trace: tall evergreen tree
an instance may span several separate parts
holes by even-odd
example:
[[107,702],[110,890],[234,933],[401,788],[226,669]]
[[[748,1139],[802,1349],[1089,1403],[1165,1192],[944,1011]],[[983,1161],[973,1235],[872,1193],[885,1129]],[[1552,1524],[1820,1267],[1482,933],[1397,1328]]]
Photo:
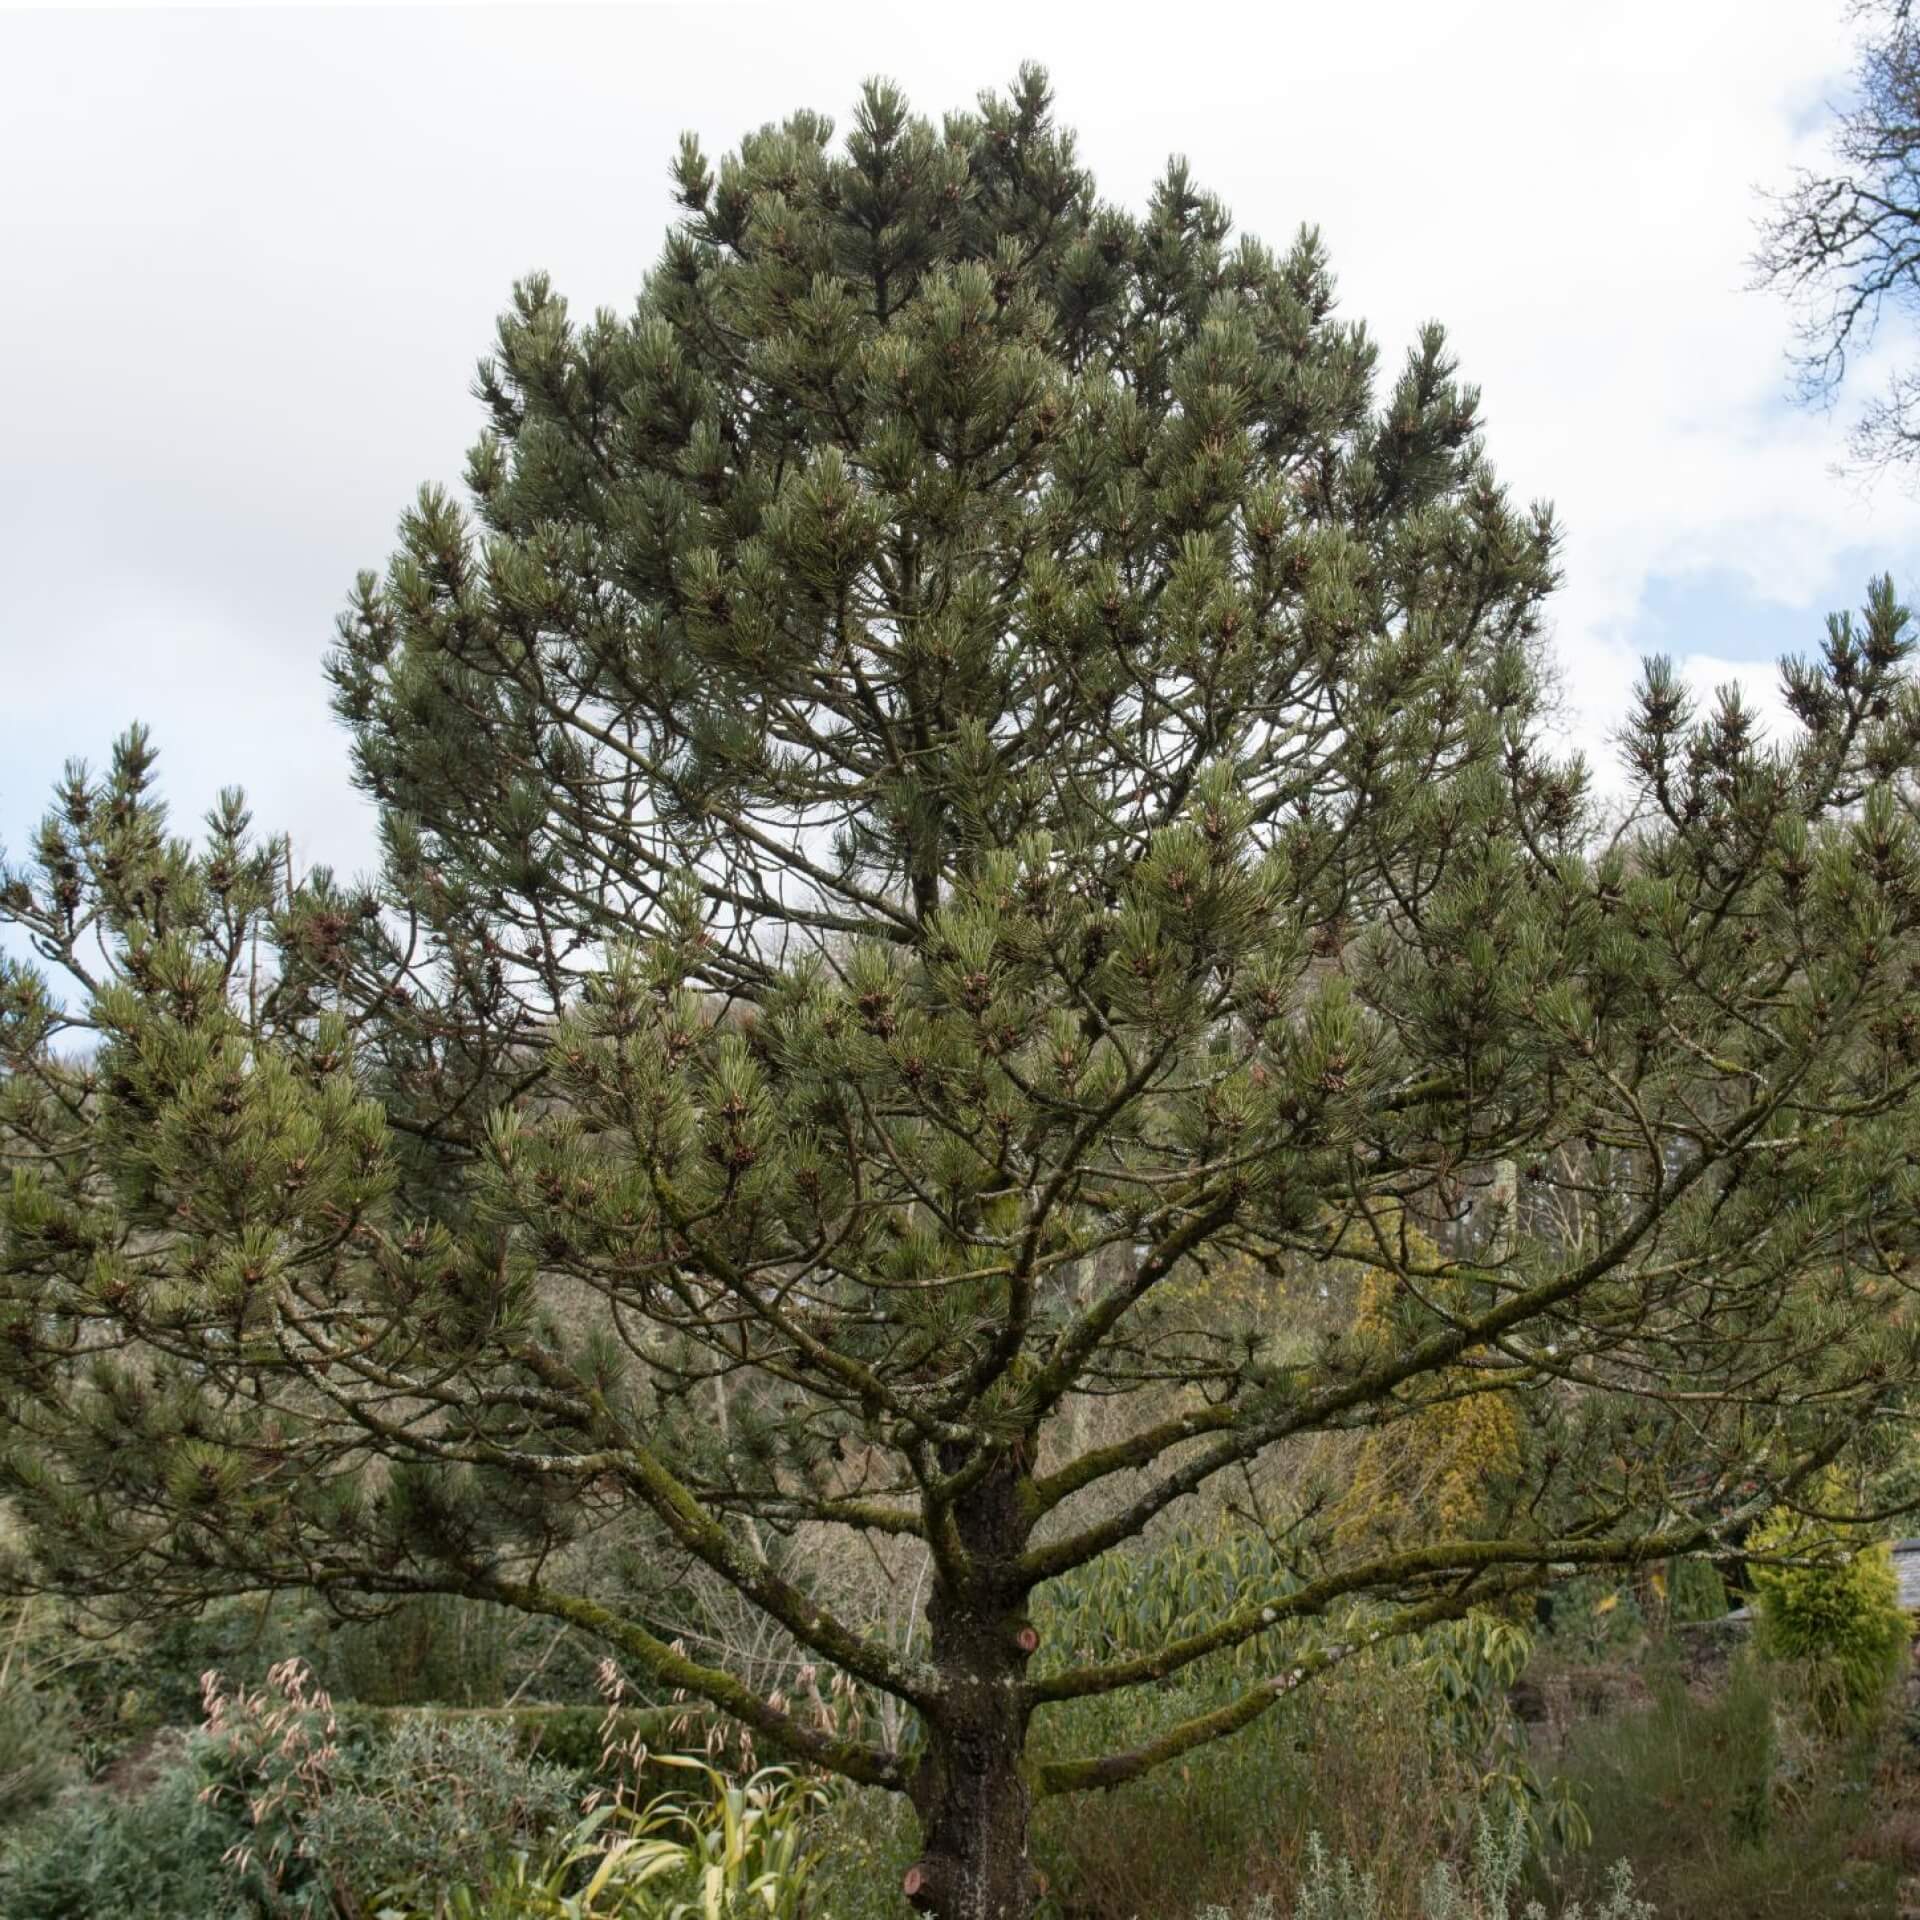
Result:
[[[229,798],[199,851],[168,837],[139,733],[98,783],[76,768],[0,906],[76,984],[70,1015],[22,968],[5,979],[0,1355],[17,1586],[162,1601],[297,1585],[349,1597],[454,1593],[580,1625],[661,1686],[688,1689],[804,1759],[912,1797],[923,1841],[907,1892],[936,1914],[1003,1920],[1032,1906],[1031,1800],[1121,1783],[1246,1725],[1358,1647],[1500,1600],[1569,1565],[1635,1563],[1715,1542],[1875,1446],[1912,1388],[1920,894],[1912,779],[1920,733],[1905,616],[1885,585],[1787,677],[1801,732],[1768,751],[1732,695],[1701,720],[1655,661],[1626,744],[1640,805],[1629,829],[1600,838],[1582,771],[1544,746],[1541,618],[1555,576],[1552,520],[1505,497],[1437,327],[1384,387],[1309,231],[1282,256],[1243,238],[1176,163],[1139,219],[1102,204],[1035,74],[936,128],[871,84],[842,146],[807,113],[751,136],[715,170],[689,140],[674,168],[682,214],[633,314],[576,324],[544,279],[521,285],[481,374],[469,507],[423,492],[386,574],[360,580],[330,670],[386,847],[377,885],[289,875]],[[1142,1651],[1089,1659],[1041,1640],[1035,1594],[1215,1494],[1231,1476],[1262,1484],[1283,1575]],[[619,1600],[569,1584],[569,1543],[633,1519],[888,1711],[828,1728]],[[1485,1395],[1504,1440],[1499,1484],[1375,1529],[1307,1483],[1298,1442],[1392,1428]],[[1224,1706],[1109,1751],[1032,1753],[1035,1719],[1253,1644],[1271,1661]],[[807,1543],[852,1535],[924,1562],[925,1635],[890,1646],[841,1608]],[[1366,1310],[1301,1340],[1258,1287],[1208,1288],[1209,1275],[1314,1271],[1367,1272]]]

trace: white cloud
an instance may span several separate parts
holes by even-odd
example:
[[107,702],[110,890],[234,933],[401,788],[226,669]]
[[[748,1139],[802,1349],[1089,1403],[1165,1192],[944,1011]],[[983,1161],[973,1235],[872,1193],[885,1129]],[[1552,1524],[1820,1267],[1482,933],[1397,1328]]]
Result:
[[0,247],[13,291],[0,316],[11,402],[0,479],[1,838],[18,848],[64,755],[93,755],[135,714],[155,721],[182,817],[235,777],[316,856],[353,866],[372,846],[318,676],[334,613],[357,567],[381,560],[395,516],[420,479],[453,479],[477,419],[465,387],[513,275],[545,265],[579,308],[629,303],[669,217],[663,167],[684,124],[717,149],[802,102],[842,114],[861,76],[890,71],[935,114],[1040,57],[1108,195],[1138,205],[1170,149],[1181,148],[1247,227],[1280,242],[1305,218],[1326,230],[1349,312],[1369,320],[1393,364],[1422,320],[1440,316],[1485,395],[1492,452],[1518,494],[1554,497],[1569,532],[1557,635],[1576,739],[1596,748],[1620,712],[1662,581],[1714,582],[1699,634],[1675,638],[1690,676],[1753,672],[1739,635],[1753,607],[1804,610],[1810,647],[1828,601],[1857,602],[1867,565],[1912,575],[1920,508],[1891,486],[1866,497],[1829,474],[1841,429],[1782,405],[1786,313],[1745,286],[1757,186],[1778,183],[1824,133],[1819,101],[1843,86],[1850,54],[1837,0],[1551,9],[1518,1],[1406,4],[1338,9],[1181,7],[691,9],[0,14]]

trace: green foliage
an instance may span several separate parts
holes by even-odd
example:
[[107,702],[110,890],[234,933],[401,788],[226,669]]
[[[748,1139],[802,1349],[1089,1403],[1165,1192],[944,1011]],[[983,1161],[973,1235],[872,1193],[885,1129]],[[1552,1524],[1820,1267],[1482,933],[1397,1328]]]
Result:
[[326,1920],[345,1881],[344,1864],[327,1860],[313,1843],[310,1828],[316,1809],[344,1784],[347,1763],[338,1744],[330,1701],[298,1660],[273,1668],[259,1689],[231,1688],[216,1674],[205,1675],[206,1724],[194,1741],[193,1755],[205,1779],[203,1796],[243,1828],[243,1836],[224,1858],[238,1882],[267,1913],[293,1920]]
[[[1421,1920],[1506,1920],[1527,1863],[1528,1832],[1519,1808],[1513,1807],[1497,1818],[1482,1814],[1477,1824],[1469,1869],[1463,1876],[1448,1860],[1436,1861],[1422,1884]],[[1560,1910],[1560,1920],[1656,1920],[1656,1908],[1634,1895],[1632,1867],[1622,1859],[1609,1870],[1606,1893],[1589,1909],[1576,1899]],[[1546,1920],[1546,1910],[1538,1901],[1527,1901],[1523,1920]]]
[[707,1797],[662,1797],[631,1818],[620,1840],[618,1879],[658,1874],[690,1885],[687,1899],[670,1910],[669,1920],[695,1915],[720,1920],[744,1908],[772,1920],[796,1920],[803,1910],[816,1860],[808,1825],[827,1801],[827,1791],[819,1782],[783,1768],[764,1769],[743,1780],[732,1780],[697,1760],[664,1758],[704,1776]]
[[291,1920],[302,1914],[334,1920],[641,1920],[797,1920],[806,1907],[828,1795],[818,1780],[776,1768],[734,1780],[697,1761],[657,1755],[655,1765],[696,1774],[695,1790],[658,1796],[636,1812],[608,1799],[582,1818],[571,1776],[515,1759],[501,1729],[483,1720],[400,1722],[390,1740],[350,1753],[325,1748],[324,1705],[285,1675],[271,1698],[222,1696],[213,1734],[176,1749],[150,1785],[130,1797],[95,1791],[73,1796],[19,1832],[0,1854],[0,1914],[23,1920]]
[[906,1872],[918,1854],[918,1836],[912,1810],[899,1797],[857,1788],[836,1792],[813,1828],[820,1856],[814,1871],[815,1911],[834,1920],[899,1920],[899,1890]]
[[532,1849],[574,1816],[578,1778],[564,1768],[520,1756],[510,1728],[486,1716],[411,1714],[394,1718],[381,1738],[347,1746],[330,1700],[298,1662],[275,1668],[261,1688],[230,1690],[209,1676],[207,1726],[194,1747],[210,1801],[233,1810],[249,1831],[229,1863],[272,1914],[319,1918],[338,1906],[351,1915],[372,1902],[420,1897],[458,1879],[472,1880],[475,1858],[494,1867],[512,1852]]
[[1546,1635],[1559,1650],[1593,1661],[1625,1657],[1666,1626],[1723,1620],[1733,1603],[1720,1571],[1711,1559],[1698,1554],[1678,1556],[1664,1566],[1644,1569],[1633,1579],[1610,1576],[1577,1577],[1556,1582],[1545,1596]]
[[181,1729],[198,1723],[202,1715],[204,1674],[215,1669],[239,1684],[258,1686],[272,1667],[302,1650],[296,1607],[283,1603],[269,1607],[253,1599],[224,1601],[125,1624],[110,1632],[99,1619],[73,1623],[55,1618],[66,1644],[61,1671],[78,1720],[88,1772],[97,1771],[119,1753],[165,1729]]
[[635,1812],[606,1803],[541,1849],[520,1848],[500,1859],[496,1875],[484,1884],[450,1871],[423,1905],[383,1906],[382,1920],[738,1920],[798,1920],[808,1909],[816,1858],[813,1828],[830,1798],[820,1782],[777,1767],[735,1780],[693,1759],[665,1756],[666,1763],[703,1775],[701,1787],[689,1794],[662,1795]]
[[336,1698],[383,1706],[438,1704],[468,1707],[498,1704],[505,1696],[509,1625],[501,1609],[449,1596],[431,1596],[407,1601],[369,1620],[348,1622],[327,1636],[316,1666]]
[[1592,1662],[1622,1656],[1644,1640],[1648,1626],[1637,1596],[1617,1578],[1596,1576],[1559,1581],[1550,1591],[1548,1637],[1557,1649]]
[[[1526,1660],[1530,1637],[1507,1620],[1477,1615],[1353,1654],[1230,1744],[1196,1753],[1168,1773],[1107,1797],[1108,1816],[1089,1822],[1077,1802],[1042,1802],[1036,1818],[1035,1849],[1066,1910],[1121,1914],[1176,1910],[1203,1892],[1230,1901],[1251,1881],[1287,1880],[1316,1826],[1375,1879],[1396,1913],[1412,1903],[1427,1860],[1457,1845],[1477,1806],[1554,1842],[1577,1841],[1584,1831],[1580,1808],[1558,1780],[1540,1777],[1507,1697]],[[1120,1570],[1098,1567],[1050,1589],[1041,1619],[1068,1659],[1097,1644],[1110,1653],[1150,1650],[1179,1629],[1182,1600],[1206,1605],[1210,1581],[1256,1561],[1265,1548],[1256,1541],[1230,1552],[1225,1533],[1173,1534]],[[1232,1651],[1192,1667],[1146,1696],[1080,1701],[1056,1710],[1036,1729],[1036,1754],[1139,1742],[1234,1699],[1243,1665]],[[1330,1620],[1312,1637],[1275,1633],[1256,1656],[1273,1672],[1318,1645],[1363,1639],[1367,1616],[1360,1611]]]
[[23,1606],[15,1612],[10,1630],[0,1648],[0,1831],[44,1806],[74,1775],[80,1734],[59,1665],[36,1627],[33,1610]]
[[1586,1851],[1559,1849],[1541,1857],[1537,1872],[1543,1891],[1595,1901],[1607,1891],[1601,1863],[1626,1858],[1642,1891],[1667,1915],[1735,1915],[1741,1920],[1876,1920],[1890,1909],[1894,1876],[1887,1866],[1863,1857],[1862,1837],[1872,1818],[1867,1792],[1876,1756],[1855,1739],[1833,1740],[1785,1670],[1747,1656],[1735,1661],[1722,1685],[1710,1693],[1673,1672],[1656,1673],[1650,1703],[1585,1721],[1572,1729],[1559,1763],[1573,1783],[1592,1825],[1593,1843]]
[[[1255,1591],[1282,1595],[1298,1583],[1283,1553],[1257,1531],[1225,1521],[1173,1529],[1152,1545],[1109,1554],[1040,1588],[1031,1605],[1045,1655],[1040,1667],[1127,1658],[1174,1643],[1230,1606],[1237,1597]],[[1217,1665],[1245,1670],[1273,1664],[1276,1651],[1271,1643],[1255,1637],[1227,1650]]]
[[69,1781],[73,1771],[72,1730],[61,1702],[24,1681],[0,1681],[0,1828],[40,1809]]
[[668,1750],[707,1718],[696,1709],[608,1708],[546,1703],[490,1708],[440,1707],[370,1708],[358,1703],[336,1703],[334,1713],[342,1741],[358,1749],[389,1739],[401,1727],[430,1726],[455,1730],[476,1726],[485,1730],[481,1738],[505,1744],[518,1758],[542,1763],[579,1777],[606,1773],[610,1741],[626,1749]]
[[1836,1723],[1872,1720],[1884,1706],[1891,1683],[1904,1667],[1913,1625],[1899,1604],[1897,1578],[1886,1542],[1853,1543],[1799,1514],[1782,1508],[1747,1542],[1750,1554],[1782,1556],[1778,1560],[1755,1559],[1750,1566],[1756,1619],[1755,1646],[1767,1658],[1805,1663],[1827,1716]]
[[245,1843],[249,1830],[234,1808],[205,1800],[202,1772],[181,1754],[141,1793],[124,1797],[98,1791],[70,1795],[9,1837],[0,1853],[0,1912],[18,1920],[262,1920],[260,1907],[223,1862],[228,1850]]
[[1715,1563],[1702,1556],[1690,1555],[1677,1558],[1669,1568],[1668,1617],[1675,1625],[1721,1620],[1730,1610],[1732,1603],[1724,1578]]
[[441,1721],[426,1716],[399,1720],[388,1739],[372,1746],[347,1775],[303,1810],[301,1844],[308,1855],[386,1904],[432,1897],[440,1887],[472,1877],[473,1862],[538,1847],[575,1817],[580,1786],[574,1773],[557,1766],[524,1760],[515,1754],[508,1730],[483,1720]]

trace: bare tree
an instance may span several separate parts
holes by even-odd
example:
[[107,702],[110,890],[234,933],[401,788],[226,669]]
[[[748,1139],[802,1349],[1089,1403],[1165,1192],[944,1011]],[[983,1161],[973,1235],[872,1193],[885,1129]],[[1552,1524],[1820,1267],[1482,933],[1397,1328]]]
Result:
[[[1788,190],[1772,198],[1754,261],[1758,284],[1787,294],[1796,308],[1799,329],[1794,368],[1804,397],[1827,405],[1835,404],[1855,361],[1871,347],[1886,319],[1905,323],[1920,315],[1920,37],[1911,18],[1911,0],[1859,0],[1850,13],[1865,26],[1856,69],[1856,96],[1838,111],[1830,170],[1800,170]],[[1920,363],[1897,364],[1883,390],[1864,404],[1849,436],[1852,457],[1866,471],[1908,467],[1920,460]]]

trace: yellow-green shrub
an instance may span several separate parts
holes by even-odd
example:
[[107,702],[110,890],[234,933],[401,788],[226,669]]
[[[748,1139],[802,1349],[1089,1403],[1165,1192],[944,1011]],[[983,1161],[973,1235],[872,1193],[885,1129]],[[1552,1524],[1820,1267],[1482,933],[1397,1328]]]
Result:
[[1807,1517],[1778,1508],[1747,1545],[1750,1553],[1782,1557],[1771,1564],[1755,1563],[1749,1571],[1755,1597],[1756,1647],[1765,1658],[1805,1662],[1816,1686],[1818,1703],[1829,1720],[1840,1724],[1869,1718],[1877,1711],[1902,1663],[1912,1628],[1898,1601],[1898,1583],[1887,1543],[1850,1546]]

